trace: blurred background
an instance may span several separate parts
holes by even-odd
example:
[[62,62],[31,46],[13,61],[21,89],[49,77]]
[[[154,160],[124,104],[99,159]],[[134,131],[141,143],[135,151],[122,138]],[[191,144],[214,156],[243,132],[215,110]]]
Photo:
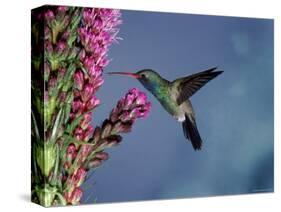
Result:
[[82,203],[129,201],[238,194],[264,192],[273,192],[273,187],[273,66],[273,20],[211,16],[129,11],[122,10],[123,23],[120,27],[119,35],[123,40],[111,46],[109,57],[113,60],[103,72],[116,71],[137,71],[144,68],[150,68],[155,70],[168,80],[172,80],[216,66],[225,71],[224,73],[207,84],[191,98],[196,115],[198,128],[204,143],[201,151],[195,152],[190,144],[184,138],[181,125],[168,114],[153,96],[144,89],[140,83],[133,79],[125,77],[104,75],[105,82],[98,93],[98,97],[103,101],[94,113],[93,124],[98,125],[105,119],[118,100],[122,96],[132,87],[136,87],[147,93],[149,99],[152,103],[152,109],[150,115],[145,119],[137,121],[131,133],[124,135],[123,142],[117,147],[109,150],[110,158],[99,168],[89,175],[89,179],[83,185],[84,195]]

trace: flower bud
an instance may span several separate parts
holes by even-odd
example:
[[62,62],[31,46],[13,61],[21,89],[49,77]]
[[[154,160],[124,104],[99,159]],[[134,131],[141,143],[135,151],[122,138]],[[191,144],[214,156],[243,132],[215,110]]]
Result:
[[109,136],[112,128],[112,125],[110,121],[106,119],[103,123],[102,128],[101,138],[105,138],[105,137]]
[[63,91],[61,91],[59,95],[59,99],[61,103],[64,103],[65,102],[67,93]]
[[128,110],[131,105],[132,105],[135,100],[135,96],[133,94],[129,94],[127,95],[126,96],[126,97],[123,102],[125,103],[123,103],[124,105],[124,109],[127,110]]
[[100,127],[96,127],[93,134],[93,140],[90,141],[91,143],[97,141],[99,141],[101,136],[101,128]]
[[125,123],[124,123],[120,121],[119,121],[115,124],[114,125],[113,130],[111,130],[115,133],[113,134],[122,133],[127,133],[131,131],[131,126],[132,128],[133,121],[131,121],[133,120],[129,121]]
[[136,104],[139,105],[144,105],[146,103],[147,99],[146,95],[144,94],[146,93],[140,92],[139,93],[136,100]]
[[81,122],[80,121],[80,126],[82,129],[86,129],[90,124],[91,123],[92,113],[91,112],[86,114],[85,114]]
[[99,159],[94,159],[90,161],[87,166],[88,169],[95,168],[99,167],[102,163],[103,162]]
[[83,141],[84,139],[84,141],[88,141],[91,137],[93,133],[94,129],[90,124],[85,130],[84,135]]
[[68,9],[68,7],[66,6],[59,6],[57,9],[57,11],[62,13],[67,11]]
[[150,102],[146,102],[146,103],[142,108],[140,115],[137,117],[147,117],[149,113],[149,112],[151,109],[151,103]]
[[47,40],[45,43],[45,49],[47,53],[47,54],[51,55],[53,52],[53,47],[50,41]]
[[126,111],[124,111],[119,117],[119,118],[121,121],[122,122],[126,122],[132,119],[131,114],[130,116],[130,112]]
[[[83,62],[84,67],[89,71],[95,66],[95,60],[91,58],[87,57],[86,56]],[[91,72],[90,73],[91,75]]]
[[74,136],[77,140],[82,141],[84,137],[84,132],[82,128],[79,127],[75,129]]
[[66,68],[64,68],[60,67],[58,70],[58,76],[57,74],[58,81],[64,80],[63,79],[64,77],[66,72]]
[[57,41],[56,50],[57,54],[61,54],[65,49],[66,47],[66,43],[63,41],[59,41],[58,43]]
[[[73,188],[76,187],[80,187],[84,181],[87,174],[86,170],[82,168],[78,168],[70,178],[68,178],[67,186],[68,185],[70,187],[72,186]],[[69,190],[74,190],[72,189],[70,188],[71,189]]]
[[74,79],[76,87],[78,90],[82,90],[84,83],[84,76],[82,72],[83,71],[77,71],[74,75]]
[[70,144],[67,148],[66,160],[72,162],[75,158],[77,154],[77,152],[76,148],[74,144]]
[[108,65],[109,64],[109,60],[105,57],[102,57],[99,61],[99,66],[104,67]]
[[49,81],[48,86],[48,90],[51,92],[56,88],[57,84],[57,79],[54,77],[52,77]]
[[106,160],[109,158],[109,154],[105,152],[99,152],[95,154],[95,158],[98,159],[105,161]]
[[67,199],[69,203],[73,204],[71,205],[76,205],[80,203],[80,199],[82,198],[83,193],[82,189],[81,189],[78,187],[76,187],[71,194],[69,199]]
[[74,100],[72,104],[72,109],[74,113],[79,112],[77,111],[81,110],[82,106],[83,106],[81,101],[78,99],[79,100]]
[[89,84],[86,84],[84,87],[83,91],[81,93],[81,97],[83,102],[86,102],[92,97],[93,93],[94,90],[93,85]]
[[100,100],[98,99],[94,96],[92,96],[90,100],[86,103],[86,109],[90,111],[91,110],[98,106],[100,104]]
[[140,109],[142,108],[137,107],[135,108],[133,108],[130,112],[130,117],[131,119],[135,119],[139,117],[141,113],[140,114]]
[[53,11],[52,10],[48,10],[48,12],[47,10],[45,14],[45,18],[47,22],[48,23],[49,23],[54,20],[55,16]]

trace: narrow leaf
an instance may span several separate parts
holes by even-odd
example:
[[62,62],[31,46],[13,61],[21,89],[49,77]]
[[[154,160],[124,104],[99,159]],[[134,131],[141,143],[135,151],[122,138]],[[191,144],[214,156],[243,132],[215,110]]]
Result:
[[60,160],[59,153],[59,149],[57,145],[56,146],[56,153],[57,151],[56,156],[56,160],[54,170],[51,181],[52,186],[53,185],[57,185],[57,183],[59,180],[59,170],[58,172],[59,166],[59,160],[60,162],[59,158]]
[[63,111],[62,108],[61,108],[58,113],[56,117],[56,118],[53,128],[50,140],[51,142],[55,142],[57,134],[58,131],[62,123],[62,117],[61,119]]
[[34,114],[32,110],[31,111],[32,121],[35,133],[37,140],[40,141],[40,136],[38,127]]

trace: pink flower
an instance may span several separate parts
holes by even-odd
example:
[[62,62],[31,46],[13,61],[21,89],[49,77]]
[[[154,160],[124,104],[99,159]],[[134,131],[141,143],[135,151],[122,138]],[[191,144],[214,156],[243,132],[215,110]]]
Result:
[[132,109],[129,116],[130,116],[131,119],[136,118],[140,118],[140,113],[141,115],[140,110],[141,109],[137,107],[137,108]]
[[48,39],[45,43],[45,48],[48,53],[48,54],[52,54],[53,52],[53,47],[50,41]]
[[68,197],[67,201],[73,205],[76,205],[80,203],[80,199],[82,198],[83,193],[82,189],[81,189],[78,187],[76,187],[72,193]]
[[55,88],[56,88],[57,83],[57,79],[54,77],[52,77],[49,81],[48,89],[51,91],[52,90]]
[[66,72],[66,68],[64,68],[60,67],[58,70],[58,80],[62,80],[64,77]]
[[74,144],[70,144],[67,149],[67,157],[71,159],[71,160],[74,159],[77,153],[77,152],[76,148]]
[[80,150],[80,154],[81,152],[79,159],[78,157],[78,161],[77,166],[84,166],[85,164],[84,165],[85,160],[88,160],[86,159],[90,156],[89,155],[92,151],[92,146],[88,145],[83,145],[79,148],[81,148]]
[[92,96],[93,95],[94,87],[93,85],[88,83],[88,84],[85,85],[81,93],[81,97],[83,102],[87,102]]
[[149,112],[151,107],[151,103],[149,102],[147,102],[147,98],[145,94],[146,93],[141,92],[135,88],[134,88],[130,90],[129,91],[121,100],[120,99],[117,105],[117,111],[119,111],[123,109],[123,108],[127,110],[121,115],[128,113],[129,110],[129,114],[126,115],[131,119],[139,118],[141,117],[145,117]]
[[92,97],[86,104],[86,109],[90,111],[91,110],[98,106],[100,104],[100,100],[98,99],[94,96],[92,96]]
[[78,90],[82,90],[84,83],[84,76],[83,72],[79,70],[80,71],[77,71],[74,75],[74,79],[76,86]]
[[100,159],[94,159],[90,161],[88,165],[88,167],[89,169],[98,167],[99,166],[103,163],[102,162]]
[[151,106],[152,106],[150,102],[148,102],[143,106],[142,110],[143,109],[141,112],[141,116],[143,117],[147,117],[148,115],[147,111],[150,111],[151,110]]
[[48,10],[47,12],[46,10],[45,17],[47,21],[49,21],[53,20],[55,17],[54,12],[52,10]]
[[127,121],[131,120],[130,113],[131,112],[125,111],[119,116],[119,119],[123,122],[127,122]]
[[138,105],[142,105],[146,103],[146,101],[147,97],[146,97],[145,93],[141,92],[138,93],[138,98],[136,100],[136,104]]
[[89,125],[85,130],[84,132],[84,136],[83,140],[86,141],[88,141],[92,135],[94,130],[93,126]]
[[59,41],[57,44],[56,48],[56,52],[59,54],[60,54],[64,51],[66,47],[66,43],[63,41]]
[[67,40],[69,38],[70,32],[71,31],[67,30],[62,34],[62,39]]
[[82,141],[84,137],[84,132],[82,128],[79,127],[75,129],[74,135],[77,140]]
[[95,158],[102,160],[107,160],[109,158],[109,154],[105,152],[98,152],[97,154],[96,152]]
[[66,6],[59,6],[57,9],[58,12],[66,12],[68,9],[68,7]]
[[74,144],[71,144],[67,147],[65,159],[65,163],[63,165],[66,170],[68,170],[71,166],[71,165],[77,154],[77,152],[76,148]]
[[84,181],[87,174],[86,170],[83,168],[79,168],[73,175],[71,179],[73,181],[72,184],[76,187],[80,187]]
[[88,113],[84,115],[83,119],[80,123],[80,127],[85,130],[90,124],[91,122],[92,113]]
[[116,107],[111,111],[110,118],[111,122],[115,123],[114,130],[117,134],[118,131],[119,133],[123,132],[129,132],[135,120],[138,118],[146,117],[149,114],[151,106],[151,103],[147,101],[147,99],[144,93],[139,91],[135,88],[129,90],[127,94],[119,100]]
[[78,112],[80,109],[81,111],[81,109],[83,105],[81,101],[82,100],[76,99],[78,100],[74,100],[72,103],[72,108],[73,112]]

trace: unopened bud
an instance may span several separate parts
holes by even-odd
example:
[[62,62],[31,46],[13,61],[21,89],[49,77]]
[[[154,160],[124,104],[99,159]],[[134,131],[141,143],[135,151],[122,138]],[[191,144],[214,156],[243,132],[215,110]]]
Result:
[[103,160],[107,160],[109,158],[109,154],[105,152],[99,152],[95,154],[95,158],[105,161]]

